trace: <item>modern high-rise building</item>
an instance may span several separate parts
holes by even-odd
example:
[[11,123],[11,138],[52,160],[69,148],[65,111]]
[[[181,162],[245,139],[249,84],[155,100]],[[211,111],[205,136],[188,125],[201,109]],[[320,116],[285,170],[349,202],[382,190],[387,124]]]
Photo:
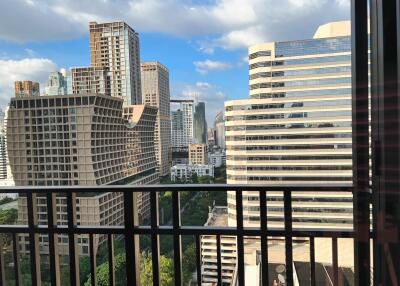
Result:
[[225,137],[225,125],[224,112],[222,111],[216,115],[214,124],[215,134],[215,145],[216,145],[224,150],[226,146]]
[[[317,186],[332,185],[347,186],[352,184],[351,91],[351,51],[350,22],[337,22],[321,26],[312,39],[284,42],[276,42],[256,45],[249,48],[249,65],[250,99],[229,101],[225,103],[227,184],[282,185],[281,190],[267,192],[267,219],[267,228],[284,229],[283,192],[286,186],[312,185]],[[293,229],[353,229],[352,193],[291,192]],[[243,223],[245,227],[260,227],[259,191],[245,191],[243,195]],[[203,275],[203,281],[212,282],[217,281],[216,266],[212,258],[216,256],[209,239],[205,236],[202,240],[207,246],[207,256],[203,257],[203,267],[208,270]],[[277,239],[268,241],[268,253],[269,265],[282,265],[282,252],[278,250],[284,245],[284,241]],[[256,257],[260,250],[260,240],[246,240],[246,249],[251,255],[245,256],[245,268],[258,266]],[[228,192],[228,213],[227,226],[236,226],[236,198],[234,192]],[[227,284],[236,285],[235,272],[228,271],[233,267],[221,265]],[[293,250],[302,248],[307,242],[293,241]],[[222,252],[221,261],[231,259],[231,254]],[[294,257],[294,266],[299,261],[304,258]],[[227,238],[221,237],[222,246]]]
[[193,143],[194,133],[193,127],[194,111],[194,100],[187,100],[171,99],[171,125],[172,143],[172,147],[187,147]]
[[205,111],[205,103],[203,102],[199,102],[195,105],[194,112],[194,118],[193,122],[194,130],[194,139],[195,143],[200,144],[206,144],[207,142],[207,127]]
[[[351,71],[351,51],[350,22],[337,22],[321,26],[312,39],[284,42],[276,42],[257,45],[249,48],[250,99],[229,101],[225,103],[227,150],[227,183],[232,184],[281,184],[283,189],[285,185],[339,185],[344,186],[352,184]],[[293,227],[352,228],[352,194],[316,194],[293,193]],[[258,192],[249,192],[243,195],[248,199],[244,200],[244,224],[251,226],[259,223],[258,207],[251,205],[258,200]],[[271,202],[268,206],[272,225],[283,226],[283,218],[277,218],[283,213],[276,208],[281,202],[276,201],[283,195],[270,193]],[[235,199],[233,193],[228,195],[229,222],[235,217]]]
[[205,144],[190,144],[189,147],[189,164],[208,164],[208,160],[207,145]]
[[155,130],[155,149],[158,166],[158,171],[161,176],[169,175],[172,160],[171,141],[171,130],[170,107],[169,71],[165,66],[158,62],[146,62],[141,64],[142,99],[144,104],[157,107],[158,109]]
[[[11,98],[7,128],[8,152],[16,186],[46,186],[99,185],[155,184],[159,182],[154,151],[154,131],[157,109],[146,105],[127,106],[123,108],[123,99],[102,95],[85,94],[85,95],[48,96],[37,97],[31,96]],[[79,209],[78,213],[79,223],[94,225],[106,224],[117,225],[123,222],[122,193],[97,193],[92,196],[78,197]],[[145,221],[150,215],[149,193],[143,193],[136,196],[139,217]],[[19,221],[25,224],[27,216],[26,198],[20,198]],[[38,198],[38,213],[47,200]],[[57,202],[61,210],[65,210],[65,200],[61,199]],[[82,253],[88,253],[87,244],[82,242]],[[46,211],[40,217],[46,223]],[[62,211],[61,217],[66,217],[66,213]],[[103,242],[99,236],[99,243]]]
[[171,129],[172,157],[173,165],[178,164],[188,164],[188,146],[193,143],[193,137],[194,133],[193,128],[194,102],[193,100],[183,100],[174,99],[170,100],[171,106]]
[[55,71],[50,73],[48,80],[46,83],[45,90],[45,94],[51,96],[59,95],[63,95],[67,94],[67,81],[63,74],[60,72]]
[[110,78],[107,68],[87,67],[80,67],[78,68],[72,68],[69,75],[71,83],[70,90],[71,94],[96,94],[111,95]]
[[40,94],[40,87],[38,82],[28,81],[15,81],[15,95],[16,97],[27,96],[39,96]]
[[91,66],[95,68],[100,68],[108,69],[109,73],[110,81],[111,96],[124,99],[124,105],[142,104],[141,93],[140,66],[140,56],[139,35],[130,26],[123,22],[100,23],[90,22],[89,26],[90,30],[90,38]]

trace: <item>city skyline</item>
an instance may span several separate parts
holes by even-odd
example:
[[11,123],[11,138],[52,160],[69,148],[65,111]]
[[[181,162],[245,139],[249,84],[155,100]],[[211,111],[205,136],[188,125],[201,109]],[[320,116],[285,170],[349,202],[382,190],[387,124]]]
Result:
[[[348,1],[331,0],[327,1],[296,1],[296,16],[283,27],[272,24],[267,28],[265,15],[268,2],[260,6],[257,1],[195,1],[190,3],[174,0],[167,3],[157,3],[157,1],[140,1],[134,4],[129,1],[118,3],[99,3],[93,7],[81,7],[73,1],[62,3],[60,7],[54,7],[51,3],[31,1],[16,1],[14,13],[22,13],[24,7],[30,11],[32,17],[26,19],[32,33],[27,35],[22,23],[15,23],[5,15],[7,7],[0,12],[2,21],[8,21],[5,31],[0,30],[0,106],[4,108],[12,95],[13,81],[31,79],[40,82],[42,89],[50,72],[64,68],[90,66],[90,59],[88,25],[90,21],[104,22],[121,20],[125,21],[139,34],[141,41],[141,61],[160,61],[169,68],[171,80],[171,97],[192,98],[195,94],[199,95],[199,100],[207,104],[207,119],[209,126],[213,124],[213,118],[217,112],[223,109],[223,101],[247,97],[248,87],[247,47],[251,44],[275,40],[287,40],[311,37],[317,25],[331,21],[348,19]],[[58,33],[53,27],[45,27],[38,16],[59,17]],[[129,9],[142,9],[139,17],[132,16],[127,12],[118,14],[121,3],[125,3]],[[243,19],[224,19],[222,12],[229,18],[236,11],[243,11]],[[176,11],[176,20],[160,13],[170,9]],[[326,9],[335,11],[328,16],[322,16],[320,12]],[[156,15],[160,15],[151,23],[148,19]],[[64,13],[70,13],[76,16],[71,19]],[[191,24],[196,32],[186,29]],[[295,13],[290,9],[284,13],[291,14]],[[38,34],[34,29],[39,29],[43,32]],[[88,11],[86,16],[79,11]],[[290,4],[283,4],[279,10]],[[246,29],[251,29],[248,33],[243,34]],[[66,23],[68,27],[61,26]]]

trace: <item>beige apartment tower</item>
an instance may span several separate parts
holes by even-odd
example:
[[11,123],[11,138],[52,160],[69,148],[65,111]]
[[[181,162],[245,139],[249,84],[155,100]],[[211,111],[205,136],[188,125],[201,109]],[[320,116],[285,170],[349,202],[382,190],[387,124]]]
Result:
[[110,86],[111,96],[124,99],[124,105],[133,105],[142,103],[141,94],[140,65],[140,56],[139,35],[130,26],[123,22],[100,23],[90,22],[89,26],[90,30],[90,40],[91,66],[95,68],[104,68],[108,69],[110,81]]
[[[123,99],[103,95],[86,94],[82,95],[50,96],[28,96],[11,98],[8,114],[7,134],[10,163],[16,186],[44,186],[101,185],[158,184],[159,178],[156,169],[156,163],[154,149],[154,131],[157,109],[146,105],[139,105],[123,107]],[[99,193],[81,197],[77,195],[78,213],[78,223],[89,225],[120,225],[123,221],[123,205],[121,193]],[[150,212],[149,193],[143,193],[136,196],[139,218],[143,221],[148,219]],[[39,196],[37,200],[40,223],[46,223],[47,219],[45,208],[47,201]],[[19,201],[19,222],[26,223],[27,216],[26,198],[21,197]],[[57,198],[60,223],[64,223],[66,218],[65,198]],[[88,254],[87,239],[83,235],[81,239],[82,254]],[[99,235],[98,244],[104,240]],[[28,236],[21,240],[27,242]]]
[[75,68],[71,68],[70,72],[71,84],[71,90],[72,94],[96,94],[111,95],[110,79],[108,70],[107,68],[85,67],[79,67]]
[[40,94],[40,87],[38,82],[28,81],[15,81],[14,86],[15,84],[15,95],[16,97],[27,96],[39,96]]
[[207,145],[205,144],[190,144],[189,147],[189,164],[198,165],[204,165],[208,164],[208,160]]
[[146,62],[141,64],[142,99],[144,104],[147,104],[158,108],[155,130],[155,149],[158,166],[158,171],[161,177],[169,175],[172,159],[171,154],[171,134],[170,103],[169,74],[168,68],[158,62]]

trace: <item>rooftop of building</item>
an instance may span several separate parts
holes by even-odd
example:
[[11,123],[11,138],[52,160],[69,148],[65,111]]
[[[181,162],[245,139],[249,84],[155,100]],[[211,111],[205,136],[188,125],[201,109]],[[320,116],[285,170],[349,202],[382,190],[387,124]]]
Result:
[[214,206],[210,213],[209,211],[209,216],[207,221],[205,224],[205,226],[209,226],[220,227],[228,226],[228,216],[227,207],[225,206]]

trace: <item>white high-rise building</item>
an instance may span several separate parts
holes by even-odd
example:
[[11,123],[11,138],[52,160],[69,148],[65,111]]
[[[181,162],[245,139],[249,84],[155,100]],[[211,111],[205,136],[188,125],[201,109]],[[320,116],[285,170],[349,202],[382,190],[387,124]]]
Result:
[[193,135],[194,137],[193,128],[194,104],[194,100],[181,100],[175,99],[170,101],[171,103],[171,127],[172,143],[172,147],[184,147],[188,148],[189,144],[193,144]]
[[144,103],[158,108],[155,130],[155,150],[158,166],[158,171],[161,176],[169,175],[171,164],[171,136],[170,101],[169,76],[168,68],[158,62],[146,62],[141,64],[142,97]]
[[50,73],[48,80],[46,83],[45,90],[45,94],[50,96],[63,95],[67,94],[67,81],[63,74],[60,72],[55,71]]
[[142,104],[141,93],[140,66],[140,58],[139,35],[130,26],[123,22],[100,23],[92,22],[89,24],[90,31],[91,66],[95,68],[107,68],[109,72],[110,82],[111,96],[124,99],[124,105]]
[[[227,169],[227,184],[252,184],[281,185],[282,189],[267,193],[267,222],[268,228],[284,228],[283,193],[285,186],[311,185],[316,186],[332,185],[347,186],[352,184],[351,50],[350,22],[337,22],[321,26],[312,39],[284,42],[275,42],[251,46],[249,52],[250,98],[225,102],[225,114]],[[352,193],[343,193],[293,192],[292,197],[292,217],[294,229],[353,229],[352,199]],[[243,191],[243,223],[245,227],[260,227],[259,191]],[[228,192],[228,226],[236,226],[236,198],[234,192]],[[216,266],[213,261],[205,260],[203,255],[203,267],[209,269],[206,276],[207,281],[217,282]],[[272,258],[275,249],[282,241],[268,241],[270,264],[278,263],[279,259]],[[258,240],[245,244],[248,251],[260,249]],[[253,265],[254,255],[245,258],[246,267]],[[222,265],[227,280],[235,275]],[[230,259],[230,254],[222,253],[222,261]],[[294,249],[303,244],[297,242],[292,245]],[[221,237],[223,245],[229,237]],[[214,253],[208,253],[208,257],[215,257]]]

